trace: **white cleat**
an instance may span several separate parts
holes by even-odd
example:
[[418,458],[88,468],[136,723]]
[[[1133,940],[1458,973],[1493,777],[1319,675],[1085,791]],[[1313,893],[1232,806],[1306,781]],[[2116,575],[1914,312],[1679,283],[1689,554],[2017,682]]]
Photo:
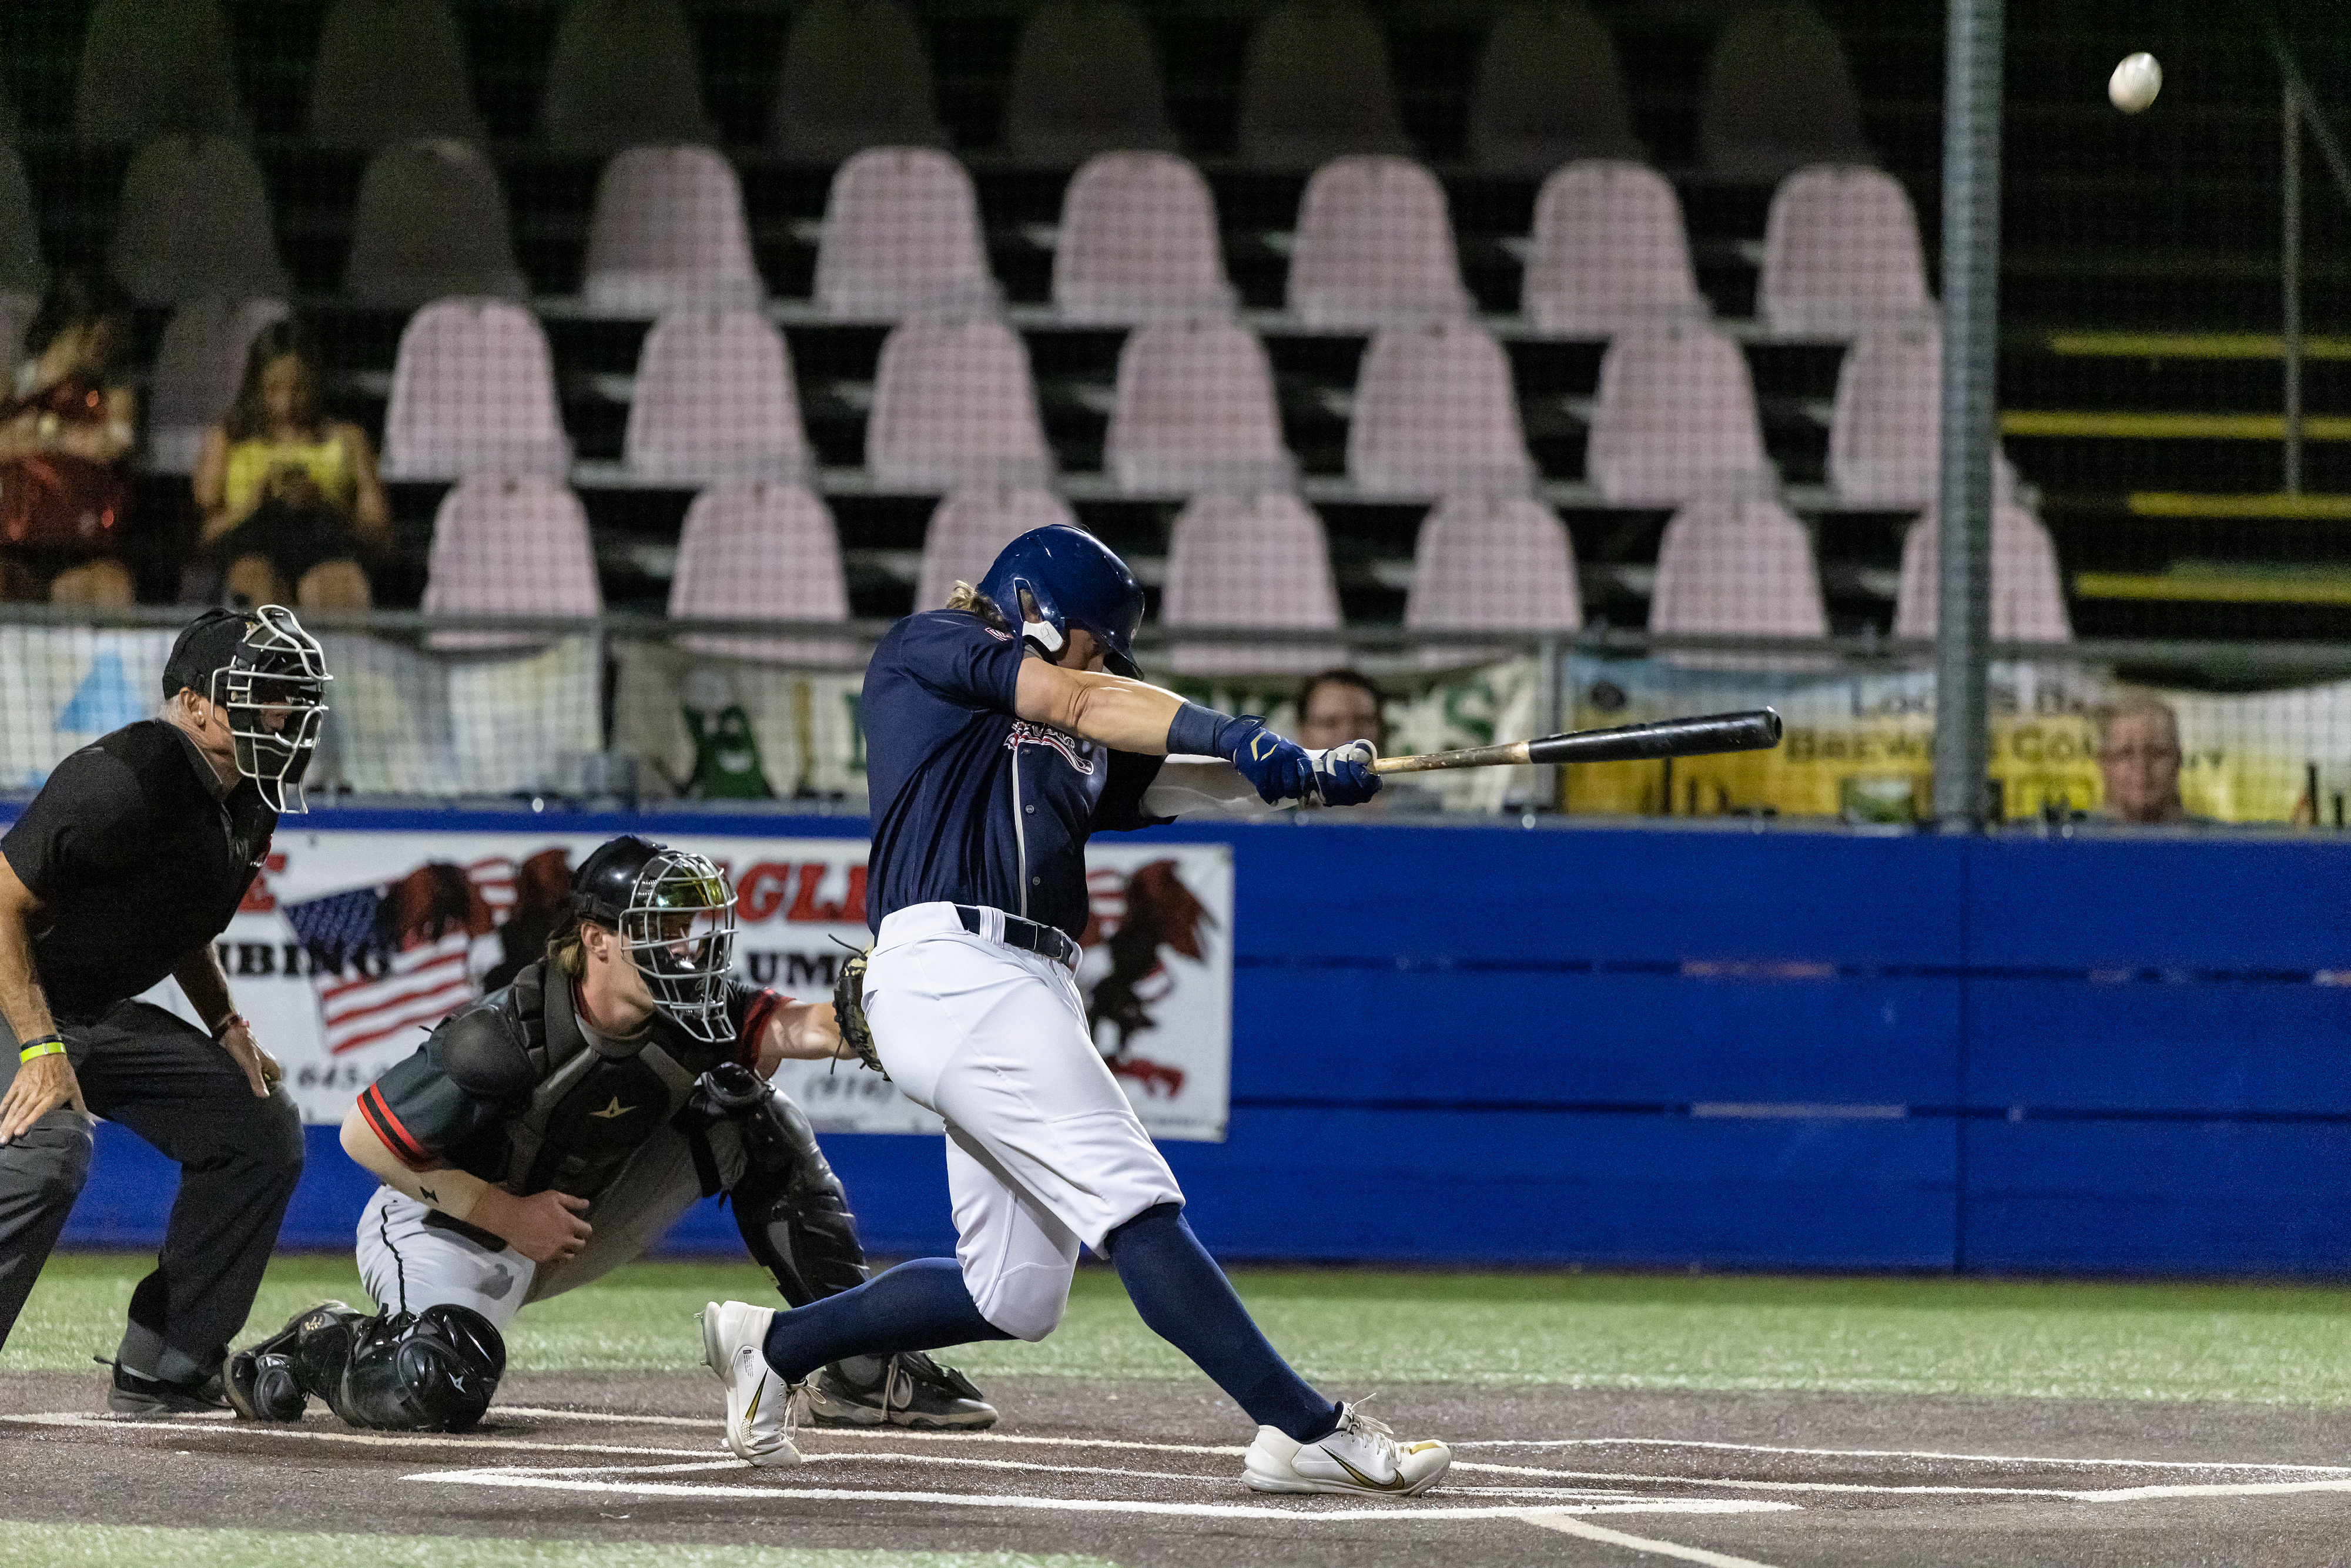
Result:
[[698,1317],[705,1350],[705,1362],[726,1389],[726,1445],[737,1458],[753,1467],[782,1468],[799,1465],[802,1458],[792,1441],[802,1389],[786,1384],[765,1361],[763,1344],[774,1311],[737,1301],[710,1302]]
[[1302,1444],[1271,1427],[1260,1427],[1245,1458],[1245,1482],[1251,1490],[1271,1492],[1303,1492],[1403,1497],[1416,1496],[1434,1486],[1448,1470],[1452,1456],[1448,1446],[1436,1439],[1400,1443],[1384,1423],[1362,1414],[1360,1402],[1342,1405],[1339,1427],[1320,1440]]

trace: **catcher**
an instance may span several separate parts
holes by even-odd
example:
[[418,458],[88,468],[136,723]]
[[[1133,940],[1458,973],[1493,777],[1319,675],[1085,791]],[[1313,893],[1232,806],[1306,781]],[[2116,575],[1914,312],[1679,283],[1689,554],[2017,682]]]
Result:
[[[341,1129],[344,1150],[384,1182],[361,1215],[357,1249],[361,1281],[383,1310],[371,1317],[336,1301],[314,1307],[228,1363],[229,1402],[246,1419],[296,1420],[314,1394],[355,1427],[461,1430],[482,1416],[504,1371],[502,1328],[525,1305],[586,1284],[639,1256],[700,1197],[727,1192],[745,1243],[795,1307],[858,1285],[868,1272],[847,1200],[799,1108],[766,1081],[780,1061],[845,1055],[831,1003],[807,1004],[731,982],[735,894],[725,875],[705,858],[628,835],[602,844],[580,867],[545,958],[524,967],[508,986],[445,1020],[420,1050],[362,1093]],[[997,1414],[967,1379],[922,1354],[850,1358],[811,1380],[811,1414],[825,1424],[971,1429],[992,1426]]]

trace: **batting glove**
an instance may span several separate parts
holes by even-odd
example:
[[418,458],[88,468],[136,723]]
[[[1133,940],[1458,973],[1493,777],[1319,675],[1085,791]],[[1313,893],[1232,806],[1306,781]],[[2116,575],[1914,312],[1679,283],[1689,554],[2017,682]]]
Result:
[[1367,740],[1359,739],[1342,746],[1306,754],[1312,767],[1319,804],[1328,807],[1351,806],[1367,803],[1382,789],[1383,779],[1369,768],[1377,757],[1376,747]]
[[1270,730],[1256,716],[1243,716],[1227,722],[1217,738],[1220,753],[1243,775],[1268,805],[1280,805],[1311,799],[1315,789],[1315,768],[1308,754],[1300,746]]

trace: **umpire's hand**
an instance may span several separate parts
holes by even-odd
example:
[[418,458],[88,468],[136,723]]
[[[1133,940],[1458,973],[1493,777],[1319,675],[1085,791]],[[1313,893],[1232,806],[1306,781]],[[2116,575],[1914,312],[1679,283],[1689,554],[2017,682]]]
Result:
[[258,1045],[248,1026],[241,1019],[231,1023],[219,1038],[219,1044],[243,1071],[255,1096],[266,1098],[282,1075],[281,1066],[273,1056]]
[[87,1117],[89,1113],[76,1075],[67,1056],[59,1052],[39,1057],[20,1066],[5,1096],[0,1096],[0,1145],[5,1145],[29,1131],[41,1117],[65,1104]]

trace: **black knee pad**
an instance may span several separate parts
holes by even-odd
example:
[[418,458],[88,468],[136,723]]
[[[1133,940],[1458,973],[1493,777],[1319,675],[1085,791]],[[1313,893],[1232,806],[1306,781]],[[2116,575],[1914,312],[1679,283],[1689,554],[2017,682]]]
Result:
[[311,1395],[324,1396],[340,1383],[356,1327],[368,1322],[368,1316],[339,1301],[329,1301],[296,1314],[278,1333],[229,1357],[224,1370],[224,1389],[234,1411],[243,1419],[289,1421],[299,1419]]
[[737,1128],[746,1160],[745,1173],[729,1192],[739,1231],[753,1257],[771,1272],[787,1301],[797,1307],[853,1287],[867,1278],[864,1255],[844,1188],[826,1160],[805,1113],[792,1100],[732,1062],[703,1075],[697,1098],[714,1120],[729,1121]]
[[490,1403],[505,1368],[505,1350],[497,1327],[471,1308],[444,1304],[413,1314],[389,1315],[367,1322],[353,1339],[350,1359],[329,1403],[340,1416],[355,1427],[406,1430],[463,1431],[477,1423]]

